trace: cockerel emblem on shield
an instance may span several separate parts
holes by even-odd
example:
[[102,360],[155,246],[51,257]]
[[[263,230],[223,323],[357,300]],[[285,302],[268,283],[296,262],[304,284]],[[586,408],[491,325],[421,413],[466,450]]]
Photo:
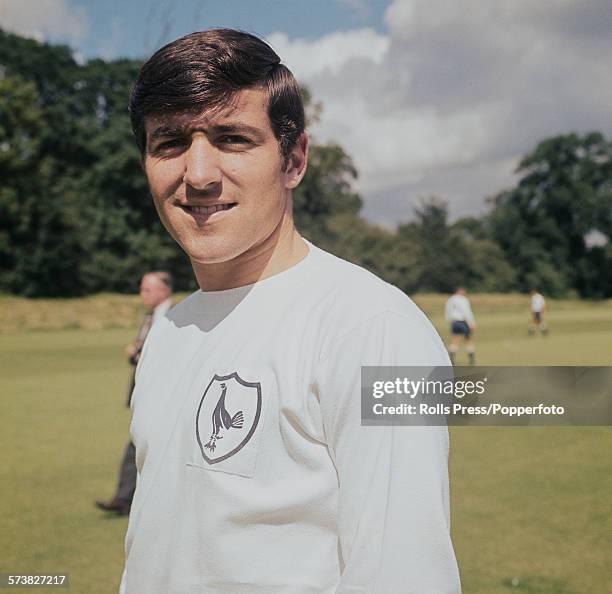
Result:
[[261,386],[259,382],[249,382],[242,379],[237,372],[224,376],[214,375],[203,395],[198,409],[196,423],[196,436],[203,458],[210,464],[217,463],[234,455],[247,444],[257,427],[261,411]]
[[227,410],[225,403],[227,388],[226,383],[220,383],[222,392],[218,402],[213,412],[212,419],[213,431],[208,442],[203,447],[213,452],[216,450],[216,442],[223,438],[222,433],[232,429],[241,429],[243,425],[244,416],[242,411],[238,411],[235,415],[231,416]]

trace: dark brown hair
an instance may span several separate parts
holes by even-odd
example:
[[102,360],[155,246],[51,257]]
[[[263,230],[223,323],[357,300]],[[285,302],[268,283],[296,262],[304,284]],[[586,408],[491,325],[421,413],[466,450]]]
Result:
[[193,33],[174,41],[160,49],[142,66],[130,98],[130,113],[132,128],[142,154],[146,149],[145,117],[149,116],[214,109],[229,104],[236,93],[243,89],[260,86],[268,91],[268,114],[273,132],[279,143],[280,150],[286,162],[290,153],[304,129],[304,109],[298,85],[290,70],[280,63],[280,59],[268,44],[251,34],[231,29],[213,29],[205,31]]

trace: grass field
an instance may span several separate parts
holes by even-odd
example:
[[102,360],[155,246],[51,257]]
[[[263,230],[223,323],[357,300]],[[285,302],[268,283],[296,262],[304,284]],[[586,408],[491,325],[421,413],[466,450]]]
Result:
[[[89,300],[32,302],[0,297],[0,392],[1,396],[0,443],[3,464],[0,468],[0,572],[70,572],[72,592],[80,594],[109,594],[116,591],[122,567],[126,518],[108,517],[92,507],[94,498],[111,496],[130,420],[124,401],[129,372],[123,358],[123,348],[131,339],[139,316],[137,299],[103,295]],[[541,428],[452,428],[451,437],[452,532],[466,594],[548,593],[553,594],[603,594],[612,592],[612,428]],[[550,337],[526,337],[526,297],[512,296],[474,296],[473,303],[478,322],[478,363],[505,364],[611,365],[612,361],[612,303],[550,302]],[[418,296],[416,301],[428,312],[444,336],[446,329],[441,319],[443,296]],[[61,593],[65,589],[41,590]]]

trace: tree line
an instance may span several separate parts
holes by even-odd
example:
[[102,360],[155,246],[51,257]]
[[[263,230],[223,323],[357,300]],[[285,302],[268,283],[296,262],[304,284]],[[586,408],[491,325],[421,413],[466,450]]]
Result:
[[[178,290],[195,288],[189,261],[161,226],[149,195],[129,122],[126,103],[141,62],[130,60],[76,62],[69,47],[42,43],[0,31],[0,287],[0,291],[27,296],[76,296],[105,291],[134,293],[144,270],[169,269],[175,276]],[[481,217],[467,217],[450,223],[446,202],[437,196],[422,199],[411,220],[391,230],[371,224],[361,216],[362,198],[352,189],[358,174],[348,154],[337,143],[312,144],[308,173],[294,195],[296,224],[303,234],[319,246],[367,268],[407,292],[448,291],[461,284],[474,291],[495,292],[539,290],[556,297],[571,291],[588,298],[612,297],[612,143],[599,132],[580,135],[569,133],[544,140],[519,162],[517,185],[489,198],[489,211]],[[303,93],[309,120],[316,119],[321,108],[304,88]]]

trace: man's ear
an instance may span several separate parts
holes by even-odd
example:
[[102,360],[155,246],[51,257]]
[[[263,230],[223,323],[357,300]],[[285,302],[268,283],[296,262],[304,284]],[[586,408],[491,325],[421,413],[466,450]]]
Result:
[[307,168],[308,154],[308,134],[304,131],[300,136],[290,154],[288,160],[285,175],[286,178],[285,189],[293,189],[298,186],[305,174]]

